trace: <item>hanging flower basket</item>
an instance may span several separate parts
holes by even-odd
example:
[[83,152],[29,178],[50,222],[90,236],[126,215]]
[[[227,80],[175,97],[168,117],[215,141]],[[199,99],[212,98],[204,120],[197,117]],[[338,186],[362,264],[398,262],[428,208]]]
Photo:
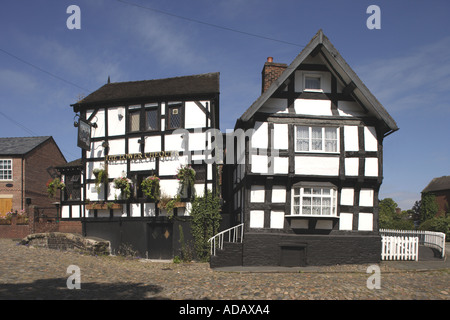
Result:
[[160,198],[160,180],[158,177],[154,176],[150,176],[148,177],[142,181],[141,186],[142,191],[147,197],[150,201],[154,201],[155,202],[159,200]]
[[56,177],[58,178],[50,179],[46,184],[48,196],[51,198],[53,198],[57,190],[62,190],[65,188],[65,184],[62,182],[61,182],[60,178]]
[[190,166],[186,165],[185,166],[181,166],[177,171],[177,172],[176,176],[179,181],[179,194],[184,196],[186,192],[187,193],[188,188],[191,188],[191,190],[195,190],[193,189],[195,182],[196,171]]
[[108,173],[106,169],[101,168],[97,168],[93,170],[93,174],[94,174],[96,178],[95,181],[95,186],[98,194],[99,192],[100,194],[100,185],[103,183],[107,183],[108,181]]
[[129,178],[123,177],[119,178],[117,178],[113,180],[114,186],[115,188],[121,190],[121,194],[123,198],[128,199],[131,197],[131,192],[132,182]]

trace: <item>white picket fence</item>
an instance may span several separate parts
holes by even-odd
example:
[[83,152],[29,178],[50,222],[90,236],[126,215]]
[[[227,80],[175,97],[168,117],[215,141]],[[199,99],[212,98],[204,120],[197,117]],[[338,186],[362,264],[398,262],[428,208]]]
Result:
[[382,250],[381,259],[385,261],[386,260],[401,260],[418,261],[418,255],[419,241],[418,237],[411,237],[389,236],[382,236]]
[[380,233],[382,237],[386,236],[403,237],[414,237],[418,238],[419,244],[439,250],[441,253],[441,257],[444,258],[445,256],[445,233],[439,232],[428,231],[414,230],[401,230],[383,229],[379,229]]

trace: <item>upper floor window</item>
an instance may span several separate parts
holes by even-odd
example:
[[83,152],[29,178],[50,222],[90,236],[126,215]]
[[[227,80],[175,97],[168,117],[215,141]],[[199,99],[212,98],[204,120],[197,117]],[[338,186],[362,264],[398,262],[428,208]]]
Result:
[[129,127],[128,132],[149,131],[155,131],[159,130],[159,120],[158,103],[150,103],[145,105],[143,110],[141,105],[134,105],[128,107],[128,111]]
[[135,105],[133,106],[129,106],[129,131],[132,132],[140,131],[141,107],[140,105]]
[[297,126],[295,131],[295,139],[296,143],[295,150],[297,152],[328,152],[332,153],[339,152],[338,144],[338,128],[332,127],[317,127],[301,126]]
[[293,197],[292,206],[292,214],[295,215],[332,216],[336,216],[336,205],[337,191],[335,187],[311,187],[299,186],[293,188],[292,197]]
[[173,129],[182,128],[183,126],[182,107],[182,103],[180,102],[173,103],[169,102],[167,110],[168,110],[167,119],[167,129]]
[[322,92],[323,90],[321,81],[321,77],[320,75],[312,74],[306,74],[304,77],[304,90],[307,91],[317,91]]
[[145,130],[148,131],[155,131],[159,130],[159,123],[158,108],[158,104],[146,104],[145,107]]
[[6,160],[0,160],[0,180],[12,180],[12,160],[8,159]]

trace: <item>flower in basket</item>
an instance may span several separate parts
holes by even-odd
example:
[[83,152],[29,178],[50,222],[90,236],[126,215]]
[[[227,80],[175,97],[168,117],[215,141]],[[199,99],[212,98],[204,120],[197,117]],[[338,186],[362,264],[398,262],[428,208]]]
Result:
[[50,198],[53,198],[55,194],[57,189],[61,190],[65,188],[65,184],[57,177],[58,178],[51,179],[47,182],[46,186],[47,188],[47,192]]
[[142,181],[141,186],[143,193],[152,201],[158,201],[160,198],[160,180],[158,177],[154,176],[150,176],[148,177]]
[[123,177],[119,177],[121,178],[117,178],[113,181],[115,189],[120,189],[123,196],[127,199],[129,199],[131,196],[131,190],[132,182],[129,178]]

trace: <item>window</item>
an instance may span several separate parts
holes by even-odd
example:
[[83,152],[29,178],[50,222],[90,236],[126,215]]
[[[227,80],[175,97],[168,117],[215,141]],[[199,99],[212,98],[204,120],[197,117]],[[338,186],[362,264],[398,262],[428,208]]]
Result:
[[140,121],[141,115],[140,117],[141,111],[141,106],[139,105],[135,105],[137,106],[130,106],[129,109],[129,132],[133,132],[140,131]]
[[338,128],[328,127],[318,127],[296,126],[296,142],[295,151],[298,152],[331,152],[329,153],[339,152],[338,145]]
[[158,110],[157,106],[159,106],[155,103],[156,104],[146,104],[145,107],[145,112],[146,118],[145,127],[146,131],[157,131],[159,128]]
[[12,160],[0,160],[0,180],[12,180]]
[[304,76],[304,89],[305,91],[309,91],[322,92],[321,76],[320,75],[316,75],[308,74]]
[[67,201],[80,200],[81,198],[81,191],[80,174],[75,174],[71,175],[65,175],[65,181],[64,196],[64,200]]
[[182,126],[182,103],[170,103],[169,101],[168,106],[168,113],[167,128],[170,129],[174,129],[181,128]]
[[336,196],[337,192],[334,187],[294,187],[292,194],[293,199],[292,204],[292,215],[334,216],[336,216]]

